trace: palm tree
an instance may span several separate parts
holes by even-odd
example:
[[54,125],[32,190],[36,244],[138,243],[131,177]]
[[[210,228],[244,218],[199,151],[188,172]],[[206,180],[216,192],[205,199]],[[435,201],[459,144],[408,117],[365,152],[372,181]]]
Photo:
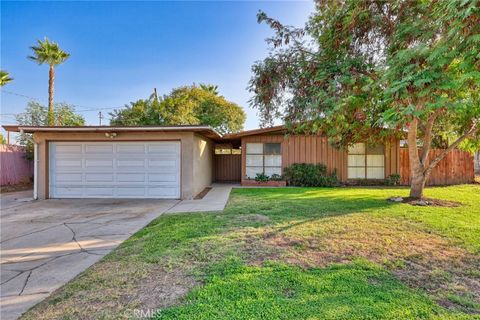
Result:
[[13,80],[14,79],[10,77],[8,72],[3,70],[0,70],[0,86],[4,86],[5,85]]
[[48,94],[49,92],[48,105],[48,125],[54,125],[54,112],[53,107],[54,85],[54,78],[55,74],[54,67],[64,62],[69,58],[70,54],[62,50],[57,43],[49,41],[46,37],[44,41],[37,40],[37,46],[30,47],[33,51],[33,55],[27,57],[41,65],[45,63],[49,65],[49,87]]

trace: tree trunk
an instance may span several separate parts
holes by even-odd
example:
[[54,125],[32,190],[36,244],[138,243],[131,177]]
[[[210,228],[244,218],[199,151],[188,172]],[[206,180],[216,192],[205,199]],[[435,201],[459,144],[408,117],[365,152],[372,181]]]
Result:
[[427,178],[422,172],[422,170],[418,171],[418,167],[416,171],[416,169],[412,169],[412,178],[410,192],[410,197],[419,199],[423,197],[423,193],[425,186]]
[[55,125],[54,112],[53,100],[54,94],[54,77],[55,75],[54,70],[54,66],[50,64],[49,73],[49,83],[48,94],[49,92],[48,101],[48,112],[47,117],[48,125],[51,126]]
[[426,177],[424,174],[424,164],[421,162],[417,147],[417,135],[418,121],[415,117],[409,125],[407,139],[408,143],[409,159],[411,175],[411,182],[410,197],[416,198],[420,198],[423,196],[423,192],[425,185],[426,181]]
[[423,139],[422,156],[420,157],[417,147],[417,139],[418,119],[414,118],[408,127],[407,141],[408,141],[409,160],[411,172],[411,182],[410,197],[415,198],[422,198],[426,182],[431,173],[435,167],[445,156],[459,145],[464,140],[478,131],[477,122],[473,122],[469,130],[468,130],[453,143],[435,158],[427,164],[427,160],[431,145],[433,124],[436,117],[436,112],[429,119],[426,125]]

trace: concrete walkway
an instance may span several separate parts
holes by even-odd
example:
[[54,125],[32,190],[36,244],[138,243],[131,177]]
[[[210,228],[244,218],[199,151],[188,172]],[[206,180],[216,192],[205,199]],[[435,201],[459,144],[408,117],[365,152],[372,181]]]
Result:
[[1,210],[0,265],[1,269],[0,292],[1,320],[15,319],[31,307],[45,298],[58,288],[92,265],[145,225],[178,203],[178,200],[144,200],[80,199],[32,201],[29,192],[1,194]]
[[31,191],[1,194],[1,213],[0,262],[1,270],[0,293],[1,320],[15,319],[96,262],[141,228],[163,213],[221,211],[226,207],[233,184],[214,184],[203,199],[178,201],[174,200],[98,199],[57,199],[38,201],[33,201]]
[[232,189],[236,185],[230,184],[213,184],[211,190],[206,194],[204,198],[196,200],[183,200],[167,211],[167,213],[190,212],[223,211],[228,201],[230,193]]

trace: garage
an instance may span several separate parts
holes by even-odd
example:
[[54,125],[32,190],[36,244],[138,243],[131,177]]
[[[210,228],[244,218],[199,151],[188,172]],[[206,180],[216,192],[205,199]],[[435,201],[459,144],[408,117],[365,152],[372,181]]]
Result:
[[181,197],[180,188],[180,155],[181,145],[180,141],[145,141],[123,142],[49,142],[48,150],[49,158],[48,164],[49,180],[48,185],[50,198],[142,198],[177,199]]

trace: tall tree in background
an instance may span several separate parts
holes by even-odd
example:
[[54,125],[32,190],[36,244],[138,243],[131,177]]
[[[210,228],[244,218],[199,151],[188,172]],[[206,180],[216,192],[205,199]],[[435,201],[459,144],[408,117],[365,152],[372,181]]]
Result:
[[157,100],[153,94],[149,100],[139,100],[111,113],[111,125],[209,125],[221,133],[236,132],[242,130],[246,117],[242,108],[236,104],[227,100],[217,92],[217,85],[199,85],[185,86],[173,89],[171,93]]
[[[48,124],[49,110],[38,102],[30,101],[27,106],[24,112],[16,115],[16,120],[19,125],[38,126],[44,126]],[[78,126],[85,125],[85,120],[83,116],[76,113],[74,107],[65,103],[57,103],[55,107],[53,116],[57,119],[57,125],[62,126]],[[20,145],[25,146],[27,154],[27,159],[33,159],[33,140],[31,134],[20,134],[17,139]]]
[[48,125],[55,125],[54,108],[54,104],[53,100],[54,96],[54,89],[55,67],[56,66],[63,63],[69,58],[70,54],[62,50],[57,43],[49,41],[46,37],[44,41],[37,40],[37,46],[29,47],[33,50],[33,55],[27,57],[36,62],[40,65],[44,64],[48,64],[49,66],[48,107]]
[[[258,13],[258,21],[267,23],[275,32],[275,36],[267,40],[273,49],[268,57],[254,65],[250,88],[253,93],[252,105],[258,109],[265,124],[281,116],[288,126],[297,130],[326,133],[336,145],[343,146],[362,141],[373,142],[394,131],[407,130],[412,179],[410,197],[422,198],[425,184],[434,167],[452,150],[468,139],[478,141],[480,116],[480,4],[479,0],[461,1],[454,0],[434,1],[412,0],[373,1],[367,0],[317,0],[315,10],[304,29],[288,27],[262,13]],[[429,162],[428,157],[433,138],[444,134],[454,137],[442,153]]]
[[10,77],[8,72],[3,70],[0,70],[0,86],[2,86],[2,87],[13,80],[14,79]]

